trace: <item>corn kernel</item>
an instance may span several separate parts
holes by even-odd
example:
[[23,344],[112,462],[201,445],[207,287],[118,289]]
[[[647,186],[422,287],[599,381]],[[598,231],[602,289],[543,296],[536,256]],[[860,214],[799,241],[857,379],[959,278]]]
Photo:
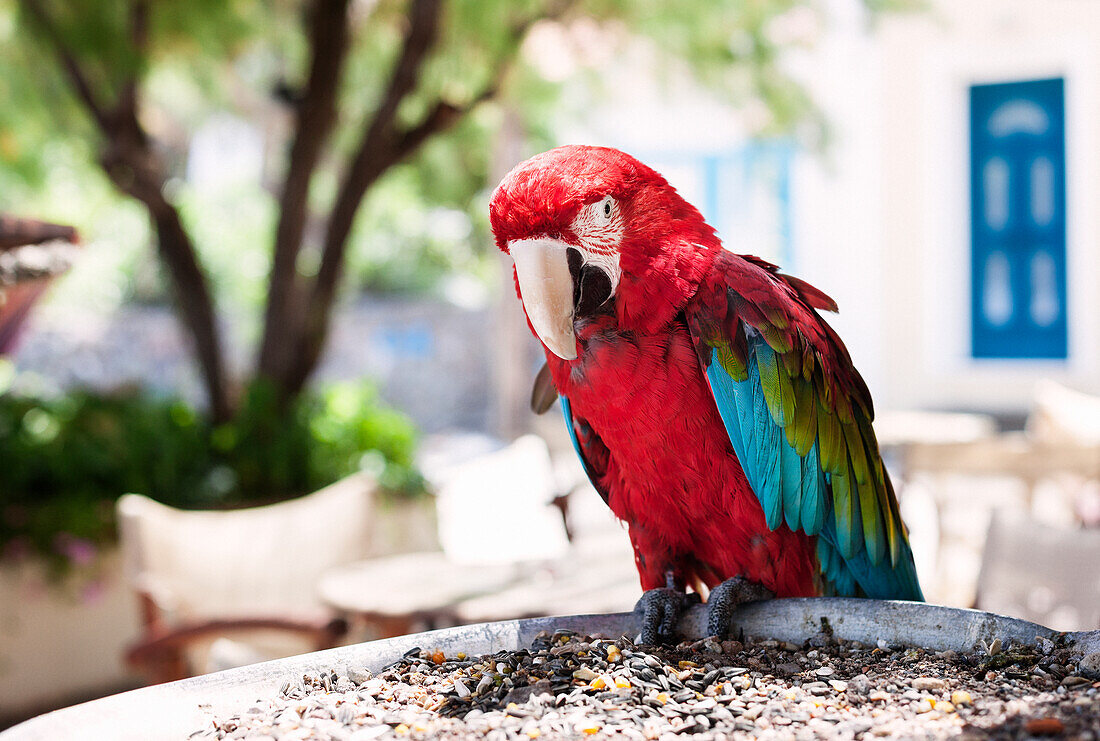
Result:
[[972,703],[972,697],[967,691],[963,690],[952,692],[951,701],[955,706],[968,705]]
[[538,728],[531,728],[526,734],[529,738],[533,739],[538,738],[541,734],[541,730]]
[[629,680],[625,678],[621,677],[615,680],[615,686],[618,688],[629,688],[632,686]]
[[396,734],[400,735],[404,735],[409,733],[409,727],[403,723],[396,726],[394,730]]
[[656,695],[656,700],[663,704],[667,703],[669,699],[669,695],[665,692],[661,692]]
[[443,652],[438,650],[432,654],[431,658],[433,662],[437,665],[442,664],[445,660],[445,656]]

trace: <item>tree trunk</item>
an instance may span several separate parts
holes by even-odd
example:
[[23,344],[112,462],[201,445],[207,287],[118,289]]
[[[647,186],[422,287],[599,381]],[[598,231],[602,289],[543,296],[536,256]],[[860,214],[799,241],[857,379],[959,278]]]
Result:
[[336,202],[326,230],[318,273],[301,317],[302,322],[288,375],[283,378],[283,391],[291,396],[299,393],[318,364],[328,333],[335,296],[342,273],[347,244],[356,214],[368,190],[389,168],[403,159],[419,146],[427,136],[449,126],[457,117],[456,109],[441,102],[428,114],[420,128],[402,132],[395,127],[395,115],[402,101],[415,89],[422,64],[436,42],[442,8],[442,0],[412,0],[407,11],[408,23],[403,43],[381,101],[364,133],[339,187]]
[[[496,435],[503,440],[512,440],[530,430],[532,418],[530,402],[533,377],[531,371],[536,359],[532,349],[531,335],[522,309],[517,298],[511,259],[494,247],[498,272],[497,281],[500,294],[493,306],[494,333],[492,347],[493,396],[492,423]],[[491,177],[494,182],[499,181],[523,156],[524,134],[519,117],[513,109],[506,109],[501,129],[497,136],[492,158]]]
[[149,140],[136,118],[136,104],[124,98],[104,129],[107,139],[101,159],[102,166],[118,189],[140,201],[147,209],[157,235],[157,249],[172,282],[180,316],[193,341],[208,399],[211,418],[216,423],[227,421],[233,414],[233,400],[229,391],[214,303],[205,272],[199,263],[193,243],[182,223],[177,209],[164,195],[163,190],[167,177],[164,165],[152,151]]
[[382,154],[374,154],[373,158],[365,161],[361,180],[353,189],[356,195],[338,202],[330,221],[324,244],[323,257],[309,302],[302,317],[301,333],[289,374],[285,377],[285,391],[291,395],[299,393],[319,362],[327,338],[336,293],[342,273],[347,244],[356,213],[368,189],[393,162],[384,160]]
[[[23,0],[22,5],[38,22],[52,45],[62,69],[67,76],[79,101],[84,105],[104,137],[101,165],[118,190],[137,199],[148,211],[157,234],[158,250],[174,286],[180,315],[195,344],[213,421],[222,423],[231,417],[233,409],[228,387],[214,305],[207,277],[198,261],[194,246],[180,219],[178,211],[162,193],[168,174],[165,165],[155,154],[149,137],[138,119],[139,80],[135,76],[128,80],[113,104],[93,86],[92,79],[55,25],[41,0]],[[133,50],[140,59],[147,53],[149,4],[146,0],[136,0],[130,7],[131,39]]]
[[257,363],[257,374],[274,382],[286,396],[286,381],[290,375],[301,330],[304,292],[297,270],[297,259],[301,249],[308,213],[308,197],[312,175],[337,118],[336,96],[347,47],[348,0],[319,0],[312,8],[309,25],[312,53],[309,77],[304,94],[297,103],[295,132],[282,192],[261,345]]
[[233,414],[233,405],[227,383],[227,378],[213,300],[208,289],[206,277],[196,259],[193,245],[179,218],[178,212],[171,208],[153,216],[158,239],[158,250],[172,277],[179,309],[184,323],[193,340],[209,402],[212,420],[216,423],[226,422]]

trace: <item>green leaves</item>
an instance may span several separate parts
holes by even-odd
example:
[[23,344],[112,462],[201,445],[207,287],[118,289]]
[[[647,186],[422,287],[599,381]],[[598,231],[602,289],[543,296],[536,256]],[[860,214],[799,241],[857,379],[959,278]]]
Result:
[[192,406],[180,400],[161,399],[135,393],[108,395],[80,392],[47,400],[0,396],[0,558],[11,543],[55,558],[57,536],[103,542],[113,539],[113,501],[124,492],[139,492],[176,507],[203,507],[276,501],[308,493],[362,468],[377,476],[391,495],[414,496],[424,488],[413,462],[417,436],[409,419],[381,404],[373,388],[364,384],[337,384],[303,396],[284,415],[271,388],[261,383],[249,388],[240,413],[232,422],[212,428]]

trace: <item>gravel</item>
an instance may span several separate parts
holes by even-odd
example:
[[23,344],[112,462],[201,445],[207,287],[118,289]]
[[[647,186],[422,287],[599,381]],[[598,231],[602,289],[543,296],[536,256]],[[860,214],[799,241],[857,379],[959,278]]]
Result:
[[446,656],[430,647],[414,650],[375,675],[362,669],[331,670],[288,679],[277,697],[264,698],[233,716],[215,717],[191,739],[332,739],[351,741],[374,739],[593,739],[614,738],[670,740],[690,733],[695,739],[1014,738],[1056,737],[1100,741],[1100,684],[1074,651],[1046,638],[1031,646],[988,644],[971,653],[941,652],[834,640],[828,625],[803,646],[767,640],[721,641],[710,639],[671,646],[638,646],[625,637],[613,640],[569,633],[541,634],[529,649],[476,657]]

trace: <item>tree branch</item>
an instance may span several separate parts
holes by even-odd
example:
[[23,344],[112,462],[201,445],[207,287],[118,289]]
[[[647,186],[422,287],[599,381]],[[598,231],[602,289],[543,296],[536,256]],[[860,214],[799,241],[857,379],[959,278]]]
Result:
[[282,191],[262,340],[257,365],[258,374],[270,377],[282,376],[295,343],[294,320],[300,316],[301,288],[298,279],[296,265],[302,243],[307,216],[310,183],[323,149],[337,118],[336,99],[348,43],[348,0],[317,0],[311,12],[309,37],[311,41],[312,57],[306,92],[297,107],[295,132]]
[[146,55],[148,47],[148,15],[149,11],[148,0],[135,0],[131,8],[131,41],[137,57],[141,58]]
[[434,40],[440,10],[438,0],[413,0],[409,29],[402,52],[381,105],[366,132],[340,189],[323,245],[322,259],[305,312],[301,343],[294,354],[295,366],[286,387],[293,393],[302,387],[317,363],[326,338],[333,303],[355,214],[367,190],[386,170],[414,153],[428,138],[451,127],[481,103],[496,96],[528,31],[538,20],[560,18],[576,0],[562,0],[541,14],[529,17],[513,25],[508,50],[494,67],[495,73],[485,88],[468,102],[458,105],[442,100],[437,102],[418,124],[401,132],[394,129],[394,116],[401,100],[415,88],[416,74]]
[[110,123],[106,110],[96,97],[88,80],[87,75],[78,62],[51,18],[39,0],[21,0],[24,7],[43,29],[71,83],[78,96],[103,132],[107,133]]
[[[97,124],[104,138],[100,164],[117,189],[140,201],[148,212],[157,235],[158,251],[172,279],[183,323],[193,339],[209,399],[212,418],[219,422],[230,418],[231,407],[213,302],[206,275],[197,259],[191,238],[184,228],[177,209],[164,195],[163,186],[167,179],[166,169],[151,147],[149,138],[137,117],[139,69],[132,69],[117,99],[109,108],[94,92],[88,77],[40,0],[20,0],[27,10],[43,28],[69,78],[74,90]],[[135,0],[131,6],[130,31],[136,66],[143,59],[148,41],[148,0]]]
[[[130,40],[134,55],[134,69],[130,70],[125,83],[122,88],[116,108],[120,113],[119,118],[126,118],[125,111],[136,111],[138,94],[137,87],[139,76],[139,67],[142,63],[147,53],[148,41],[148,14],[149,10],[147,0],[134,0],[130,9]],[[133,120],[136,121],[136,112]]]
[[401,50],[382,99],[362,138],[339,189],[323,242],[321,263],[305,310],[301,315],[302,322],[284,385],[289,394],[299,390],[316,364],[327,328],[333,299],[354,217],[367,190],[394,161],[396,135],[394,129],[396,113],[400,104],[415,87],[420,68],[436,40],[442,6],[441,0],[411,0],[408,16],[408,27]]
[[395,142],[395,163],[404,159],[415,151],[426,140],[435,134],[443,132],[461,120],[480,104],[496,97],[508,66],[502,65],[494,79],[476,96],[464,104],[456,105],[446,101],[438,101],[427,115],[416,125],[403,131]]
[[18,247],[43,243],[58,240],[63,240],[74,244],[79,243],[79,235],[74,227],[15,217],[0,213],[0,252]]
[[480,104],[496,97],[510,68],[509,63],[516,53],[530,29],[539,20],[558,20],[577,0],[563,0],[552,7],[543,15],[530,17],[513,25],[510,32],[512,43],[500,62],[494,66],[494,74],[479,94],[475,96],[464,104],[459,105],[443,100],[438,101],[420,123],[402,132],[395,145],[398,162],[416,150],[428,138],[449,128],[467,115]]
[[[360,154],[369,149],[370,143],[383,138],[393,130],[394,120],[399,104],[415,87],[420,67],[436,40],[441,12],[441,0],[412,0],[409,12],[409,24],[401,52],[382,100],[361,142],[359,150]],[[342,190],[354,190],[353,182],[356,168],[362,169],[366,166],[358,163],[361,158],[358,154]]]

